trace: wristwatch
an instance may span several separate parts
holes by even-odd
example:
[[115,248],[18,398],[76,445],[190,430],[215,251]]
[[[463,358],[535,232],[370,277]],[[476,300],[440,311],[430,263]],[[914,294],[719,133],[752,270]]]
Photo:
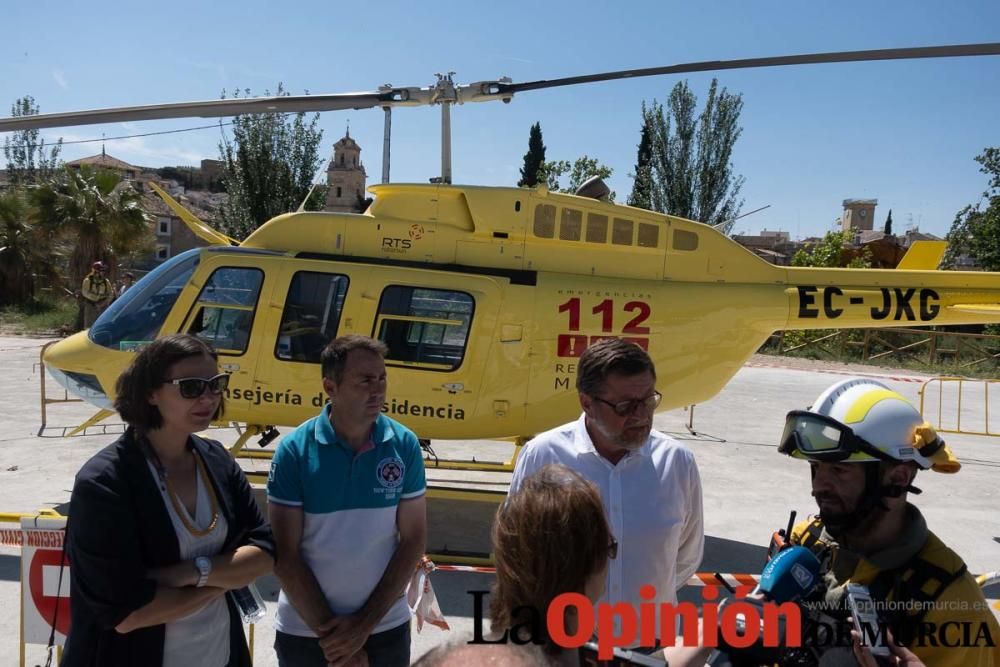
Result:
[[196,587],[204,587],[208,580],[209,575],[212,569],[212,562],[210,558],[205,556],[199,556],[194,559],[194,565],[199,574],[199,578],[196,584]]

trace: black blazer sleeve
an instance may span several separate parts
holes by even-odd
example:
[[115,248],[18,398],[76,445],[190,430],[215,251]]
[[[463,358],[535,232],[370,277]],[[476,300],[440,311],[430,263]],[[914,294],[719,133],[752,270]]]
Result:
[[156,583],[147,578],[136,523],[134,503],[124,484],[108,475],[90,475],[85,468],[77,477],[71,497],[69,517],[67,552],[72,566],[74,589],[73,594],[82,596],[86,605],[93,612],[95,624],[102,629],[113,629],[132,612],[152,601],[156,591]]

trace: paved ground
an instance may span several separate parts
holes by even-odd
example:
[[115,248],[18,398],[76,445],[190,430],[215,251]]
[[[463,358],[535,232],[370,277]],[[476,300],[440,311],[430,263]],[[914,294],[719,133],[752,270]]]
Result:
[[[759,572],[769,534],[786,523],[790,509],[802,515],[813,511],[806,464],[777,455],[775,448],[787,410],[804,407],[847,368],[798,362],[790,370],[785,359],[757,357],[713,400],[696,408],[693,435],[685,428],[690,415],[682,410],[657,415],[656,426],[681,438],[694,452],[703,478],[707,545],[702,571]],[[63,428],[78,425],[94,411],[80,404],[50,406],[49,427],[40,435],[37,358],[43,340],[18,337],[0,337],[0,467],[0,512],[31,512],[44,507],[63,508],[69,497],[75,470],[115,436],[92,429],[88,435],[63,439]],[[922,473],[916,482],[925,492],[914,499],[934,531],[965,558],[972,572],[1000,569],[1000,525],[997,520],[1000,438],[946,436],[965,466],[957,476]],[[492,581],[488,575],[442,572],[432,578],[441,604],[453,629],[449,634],[430,626],[414,639],[414,658],[439,643],[472,631],[472,590],[487,589]],[[432,543],[454,549],[487,549],[489,506],[458,508],[440,504],[431,509]],[[0,547],[0,655],[17,655],[20,552]],[[509,444],[481,442],[434,443],[439,456],[502,460],[510,455]],[[466,487],[504,489],[508,476],[493,474],[464,474],[430,471],[431,483],[444,484],[460,479]],[[964,390],[962,416],[964,428],[984,431],[984,404],[971,385]],[[921,384],[912,380],[915,374],[861,367],[849,371],[885,375],[890,386],[915,400]],[[257,627],[257,664],[267,667],[277,664],[270,649],[273,632],[270,617]],[[944,417],[955,422],[955,390],[949,387],[941,397]],[[990,404],[991,431],[1000,432],[1000,391]],[[272,577],[260,581],[265,598],[275,600],[277,587]],[[233,430],[217,430],[211,434],[227,443],[236,439]],[[28,664],[35,664],[44,658],[39,647],[29,647]],[[927,402],[937,410],[938,394],[932,389]],[[266,469],[266,463],[247,462],[247,468]],[[49,396],[59,393],[50,382]],[[1000,597],[996,586],[988,596]]]

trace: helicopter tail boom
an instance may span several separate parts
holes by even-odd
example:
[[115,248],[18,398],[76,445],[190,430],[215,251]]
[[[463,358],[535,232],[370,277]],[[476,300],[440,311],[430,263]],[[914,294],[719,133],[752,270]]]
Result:
[[784,289],[789,307],[786,329],[867,328],[906,326],[958,325],[1000,322],[1000,281],[996,273],[892,270],[815,269],[795,268],[788,271],[789,279]]

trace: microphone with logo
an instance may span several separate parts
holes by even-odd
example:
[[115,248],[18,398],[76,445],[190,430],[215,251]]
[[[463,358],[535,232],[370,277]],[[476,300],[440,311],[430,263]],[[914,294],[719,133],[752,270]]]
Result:
[[762,571],[759,584],[750,595],[761,594],[769,601],[779,604],[796,601],[809,595],[815,588],[820,578],[820,562],[810,550],[801,546],[791,546],[781,551],[770,560]]
[[[789,602],[797,602],[808,597],[815,591],[821,580],[821,563],[809,549],[799,546],[790,546],[781,550],[767,563],[761,574],[758,586],[742,601],[758,607],[758,613],[749,622],[761,623],[756,644],[746,648],[735,648],[721,643],[719,650],[710,657],[709,664],[718,667],[783,663],[785,628],[785,618],[779,615],[777,634],[779,638],[778,646],[765,646],[763,642],[765,635],[763,605],[771,603],[780,605]],[[747,619],[739,613],[736,617],[736,633],[745,636]]]

